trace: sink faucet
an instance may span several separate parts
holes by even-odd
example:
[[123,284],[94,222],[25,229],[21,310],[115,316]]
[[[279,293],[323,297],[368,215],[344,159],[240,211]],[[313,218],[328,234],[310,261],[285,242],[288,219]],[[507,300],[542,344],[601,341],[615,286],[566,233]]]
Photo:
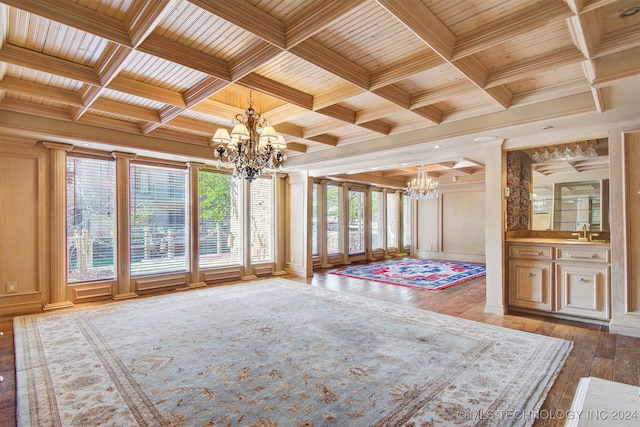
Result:
[[582,229],[583,234],[583,238],[588,240],[588,234],[587,225],[585,222],[583,225],[583,231]]

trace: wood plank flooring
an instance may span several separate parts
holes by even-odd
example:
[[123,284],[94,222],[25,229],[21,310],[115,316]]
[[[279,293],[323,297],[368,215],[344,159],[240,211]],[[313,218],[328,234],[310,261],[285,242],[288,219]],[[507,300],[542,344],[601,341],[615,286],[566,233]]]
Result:
[[[506,315],[502,316],[484,313],[485,297],[485,278],[478,278],[437,293],[370,281],[343,277],[321,271],[315,273],[312,279],[292,278],[294,280],[314,286],[350,293],[387,301],[400,305],[414,307],[490,324],[571,340],[574,344],[571,354],[550,390],[540,412],[545,418],[535,420],[534,427],[561,426],[565,423],[564,417],[570,408],[580,377],[590,376],[640,386],[640,339],[611,334],[606,327],[577,322],[530,315]],[[0,373],[5,379],[0,385],[0,425],[7,427],[16,426],[16,415],[15,353],[13,338],[13,318],[0,316],[0,331],[4,332],[0,339]]]

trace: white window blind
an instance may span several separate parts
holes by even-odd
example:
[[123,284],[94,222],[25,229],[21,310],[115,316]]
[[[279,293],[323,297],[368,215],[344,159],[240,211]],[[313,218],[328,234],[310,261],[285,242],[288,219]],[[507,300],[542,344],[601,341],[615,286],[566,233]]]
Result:
[[313,182],[312,191],[312,234],[311,238],[312,246],[312,256],[319,256],[318,227],[318,190],[319,184]]
[[115,162],[111,160],[94,159],[68,156],[66,164],[67,231],[67,283],[73,283],[115,279]]
[[199,262],[200,268],[209,268],[227,265],[237,265],[242,263],[242,220],[243,216],[242,189],[242,181],[233,178],[228,174],[201,170],[198,177],[199,189]]
[[382,249],[383,243],[384,219],[383,212],[384,204],[383,193],[380,191],[372,191],[371,194],[372,199],[371,202],[371,234],[372,238],[371,243],[371,247],[373,250]]
[[272,180],[268,178],[258,178],[251,183],[251,220],[250,224],[251,230],[251,258],[252,262],[262,262],[273,261],[273,193]]
[[188,235],[187,230],[187,194],[186,187],[187,177],[186,170],[151,165],[131,164],[130,175],[131,269],[131,276],[149,275],[172,272],[183,272],[187,270]]
[[405,247],[410,245],[410,232],[411,228],[410,219],[410,208],[411,206],[410,201],[410,197],[405,195],[402,200],[402,204],[403,208],[402,207],[403,221],[402,227],[403,239],[403,243]]
[[336,254],[341,252],[340,228],[339,227],[341,216],[339,199],[341,194],[341,188],[334,185],[327,185],[326,189],[327,223],[327,232],[326,236],[327,240],[327,254]]
[[398,193],[392,192],[394,193],[387,193],[387,248],[397,248],[398,242],[399,213],[399,200]]
[[355,190],[350,190],[348,194],[349,198],[349,254],[359,254],[364,253],[364,198],[365,194],[363,191]]

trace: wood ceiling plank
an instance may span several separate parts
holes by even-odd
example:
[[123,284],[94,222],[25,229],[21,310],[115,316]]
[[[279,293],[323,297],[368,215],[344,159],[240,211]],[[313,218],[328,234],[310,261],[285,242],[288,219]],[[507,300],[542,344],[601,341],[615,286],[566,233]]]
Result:
[[315,136],[306,138],[306,139],[326,145],[335,146],[337,146],[339,140],[335,137],[327,134],[321,134]]
[[605,35],[597,47],[593,56],[597,58],[610,55],[627,50],[627,49],[640,46],[640,25],[635,25],[616,32],[612,34]]
[[62,59],[50,56],[45,54],[9,44],[5,44],[0,51],[0,56],[4,62],[64,77],[92,85],[100,85],[101,82],[94,68]]
[[114,115],[132,118],[143,121],[154,122],[160,122],[159,114],[155,111],[133,105],[123,103],[102,98],[95,101],[91,107],[91,109]]
[[275,123],[275,127],[277,132],[282,134],[287,135],[298,138],[304,138],[304,129],[299,126],[290,123],[282,122],[279,123]]
[[374,90],[394,83],[412,76],[416,74],[443,64],[444,62],[440,56],[431,51],[426,51],[403,59],[387,65],[383,68],[371,74],[370,79],[370,89]]
[[347,83],[333,89],[314,96],[313,103],[313,109],[318,110],[345,100],[362,94],[366,92],[366,90],[360,87]]
[[301,153],[306,153],[307,151],[307,146],[304,144],[293,142],[287,142],[287,146],[285,150],[286,151],[293,151]]
[[413,112],[427,119],[436,124],[439,124],[442,120],[443,112],[434,106],[429,105],[411,109]]
[[283,53],[281,49],[268,43],[263,41],[259,41],[236,57],[229,62],[230,75],[233,82],[245,76],[263,64],[275,58]]
[[411,95],[406,92],[400,88],[394,85],[388,85],[371,91],[381,97],[389,101],[406,109],[409,109],[411,105]]
[[285,49],[285,28],[284,23],[248,2],[243,0],[230,1],[226,0],[188,0],[188,1],[212,14],[217,16],[253,34],[257,37],[282,49]]
[[444,101],[452,97],[463,95],[468,93],[471,91],[476,89],[473,85],[468,82],[463,80],[461,81],[454,82],[445,86],[441,86],[423,93],[413,95],[411,101],[411,108],[414,109]]
[[129,33],[133,46],[137,46],[149,35],[168,13],[172,10],[174,6],[179,0],[149,0],[142,2],[134,3],[133,7],[129,10],[127,22],[128,20]]
[[107,88],[125,93],[128,93],[140,97],[160,102],[182,108],[186,108],[186,104],[181,94],[144,82],[121,76],[117,76],[108,84]]
[[572,39],[585,58],[592,58],[604,34],[604,28],[599,10],[594,11],[571,17],[567,21],[568,28],[572,35]]
[[391,130],[391,126],[387,123],[381,120],[375,120],[358,124],[360,126],[367,129],[384,135],[388,135]]
[[352,124],[355,124],[356,113],[349,109],[336,104],[315,111],[321,114]]
[[367,0],[340,0],[338,1],[316,1],[288,20],[286,24],[286,47],[289,49],[308,39],[323,29],[361,5]]
[[219,79],[215,77],[208,77],[188,90],[183,95],[188,108],[191,108],[201,101],[214,94],[228,87],[231,83],[225,80]]
[[177,116],[173,118],[164,123],[170,126],[185,129],[189,131],[194,131],[203,133],[213,135],[217,127],[213,124],[190,118],[182,116]]
[[52,101],[53,102],[81,107],[84,105],[82,99],[78,93],[68,90],[46,85],[9,76],[5,76],[0,82],[0,90]]
[[368,71],[358,65],[354,62],[344,57],[325,47],[317,41],[310,39],[293,47],[290,52],[303,59],[355,85],[364,89],[368,89],[370,78]]
[[313,108],[313,98],[311,95],[259,75],[256,73],[251,73],[236,82],[245,87],[258,91],[266,93],[274,97],[310,110]]
[[484,25],[458,36],[451,59],[457,60],[489,48],[513,38],[527,33],[535,29],[546,25],[550,22],[566,19],[572,15],[572,11],[563,1],[557,0],[539,2],[519,11]]
[[485,92],[495,101],[505,109],[510,107],[512,102],[513,94],[510,90],[503,85],[499,85],[501,86],[496,86],[485,89]]
[[124,23],[114,18],[77,4],[66,0],[3,0],[3,3],[35,14],[39,16],[43,17],[103,38],[125,46],[131,47],[133,46],[128,33],[128,29]]
[[105,50],[100,57],[95,67],[101,82],[102,87],[103,86],[107,85],[112,79],[116,77],[126,63],[130,59],[133,49],[113,43],[109,43],[108,47]]
[[547,71],[554,68],[573,63],[583,61],[585,58],[581,52],[574,46],[567,46],[566,48],[560,49],[530,58],[526,61],[515,64],[510,64],[507,66],[492,69],[489,73],[485,87],[493,87],[522,79],[536,74],[543,71]]
[[204,73],[226,81],[231,82],[231,76],[228,65],[226,62],[184,45],[165,38],[156,34],[151,34],[139,45],[138,50]]
[[449,60],[453,51],[456,40],[455,36],[421,0],[405,0],[401,1],[389,0],[377,0],[383,7],[444,59]]

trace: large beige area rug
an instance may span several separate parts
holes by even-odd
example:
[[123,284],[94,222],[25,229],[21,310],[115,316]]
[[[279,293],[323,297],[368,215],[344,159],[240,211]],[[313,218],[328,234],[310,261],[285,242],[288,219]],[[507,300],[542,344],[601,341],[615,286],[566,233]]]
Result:
[[337,426],[526,425],[531,423],[571,348],[569,341],[483,324],[318,288],[283,279],[270,279],[251,283],[210,288],[117,303],[15,318],[18,407],[19,426],[183,426]]

